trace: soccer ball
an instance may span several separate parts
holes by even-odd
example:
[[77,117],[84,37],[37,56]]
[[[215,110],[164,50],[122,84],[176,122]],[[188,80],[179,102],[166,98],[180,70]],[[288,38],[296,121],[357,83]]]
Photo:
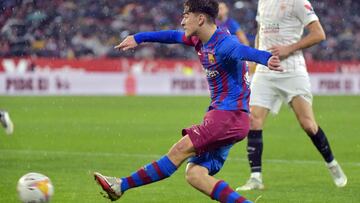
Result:
[[42,174],[38,173],[28,173],[21,177],[18,182],[17,186],[17,190],[20,200],[24,203],[48,203],[53,195],[54,193],[54,188],[49,178],[46,176]]

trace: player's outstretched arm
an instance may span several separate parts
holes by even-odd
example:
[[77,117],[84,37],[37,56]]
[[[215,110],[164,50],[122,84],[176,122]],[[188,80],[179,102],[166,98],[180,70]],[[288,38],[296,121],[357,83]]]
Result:
[[119,45],[115,46],[116,49],[120,49],[124,50],[124,51],[135,47],[140,44],[144,42],[154,42],[170,44],[178,43],[183,44],[191,45],[184,40],[184,32],[173,30],[167,30],[165,31],[145,32],[141,32],[134,35],[131,35],[125,38]]
[[243,45],[238,42],[238,40],[227,39],[227,40],[223,42],[219,48],[219,52],[225,60],[239,61],[237,60],[250,61],[255,62],[263,65],[268,67],[270,70],[279,71],[283,71],[283,70],[280,66],[280,61],[279,56],[275,55],[273,55],[269,52],[256,49]]

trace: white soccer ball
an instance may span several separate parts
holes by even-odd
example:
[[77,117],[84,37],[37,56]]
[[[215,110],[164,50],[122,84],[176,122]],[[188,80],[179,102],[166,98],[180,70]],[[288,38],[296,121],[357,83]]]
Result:
[[20,200],[24,203],[48,203],[53,195],[54,193],[54,188],[49,178],[46,176],[42,174],[38,173],[28,173],[21,177],[18,182],[17,186],[17,190]]

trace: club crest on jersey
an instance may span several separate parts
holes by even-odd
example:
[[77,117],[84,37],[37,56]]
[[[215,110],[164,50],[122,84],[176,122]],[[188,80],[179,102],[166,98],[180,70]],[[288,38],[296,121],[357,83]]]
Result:
[[210,63],[215,63],[215,58],[213,54],[209,53],[208,55],[208,59]]
[[304,5],[307,10],[312,11],[313,11],[313,9],[311,5],[312,4],[306,4]]
[[315,13],[313,8],[311,4],[309,3],[310,4],[305,4],[304,7],[308,10],[308,14],[306,15],[310,15]]

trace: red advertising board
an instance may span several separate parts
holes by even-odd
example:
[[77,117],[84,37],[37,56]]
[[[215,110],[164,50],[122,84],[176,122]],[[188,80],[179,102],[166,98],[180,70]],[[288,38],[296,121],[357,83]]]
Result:
[[77,59],[71,60],[61,59],[39,58],[0,58],[0,72],[15,72],[19,73],[24,72],[30,72],[34,70],[39,70],[46,69],[54,71],[59,71],[62,69],[67,69],[91,72],[128,72],[132,71],[149,73],[164,72],[180,72],[186,70],[201,71],[201,66],[197,60],[163,60],[159,59],[155,60],[138,60],[125,58],[113,59]]
[[[190,72],[201,72],[202,67],[198,60],[166,60],[162,59],[150,60],[139,60],[126,58],[110,59],[105,58],[97,59],[75,59],[71,60],[63,59],[39,58],[0,58],[0,72],[17,72],[17,73],[33,71],[34,69],[39,70],[62,71],[60,70],[67,69],[91,72],[138,72],[142,73],[173,72],[183,73]],[[360,61],[349,62],[331,61],[308,61],[307,64],[309,73],[334,73],[336,72],[355,73],[360,73]]]

